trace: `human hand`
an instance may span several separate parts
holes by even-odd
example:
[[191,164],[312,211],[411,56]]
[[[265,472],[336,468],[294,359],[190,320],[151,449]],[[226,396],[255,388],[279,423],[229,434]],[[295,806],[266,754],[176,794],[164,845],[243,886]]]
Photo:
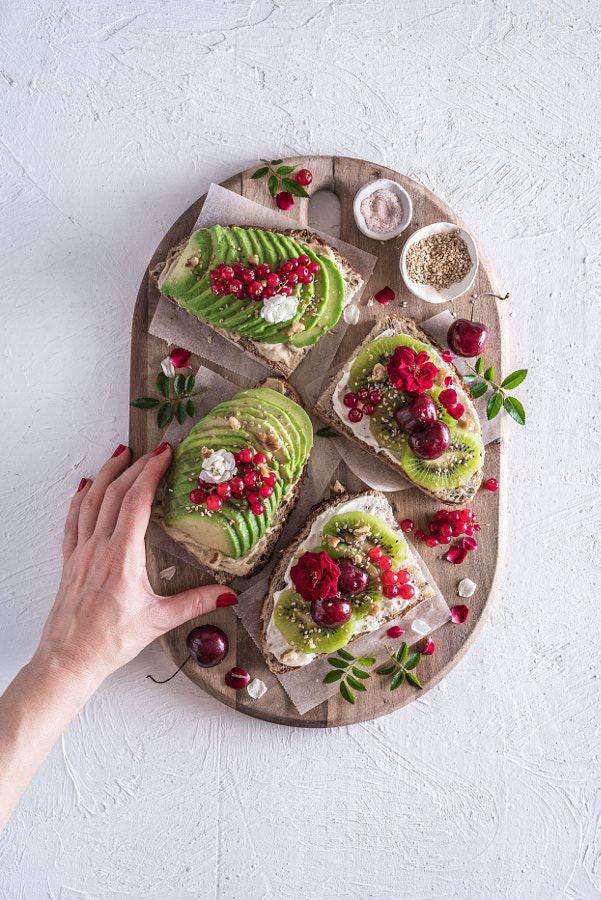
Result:
[[128,468],[131,457],[129,449],[120,447],[101,469],[95,481],[85,480],[73,498],[66,522],[63,546],[63,573],[56,600],[44,628],[39,648],[33,659],[77,677],[93,691],[106,676],[132,659],[155,638],[178,625],[215,608],[219,597],[235,603],[233,591],[217,584],[192,589],[170,597],[157,596],[150,585],[146,571],[144,538],[156,489],[171,460],[172,452],[169,444],[161,444],[154,453],[147,454]]

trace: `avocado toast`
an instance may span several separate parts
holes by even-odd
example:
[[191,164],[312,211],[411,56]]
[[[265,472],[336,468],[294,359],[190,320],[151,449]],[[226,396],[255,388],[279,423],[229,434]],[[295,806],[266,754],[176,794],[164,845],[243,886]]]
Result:
[[198,230],[171,250],[166,259],[151,270],[151,278],[165,296],[269,366],[288,377],[314,343],[337,323],[345,306],[350,302],[363,283],[362,275],[344,257],[317,235],[304,229],[280,232],[270,229],[215,225],[210,228]]

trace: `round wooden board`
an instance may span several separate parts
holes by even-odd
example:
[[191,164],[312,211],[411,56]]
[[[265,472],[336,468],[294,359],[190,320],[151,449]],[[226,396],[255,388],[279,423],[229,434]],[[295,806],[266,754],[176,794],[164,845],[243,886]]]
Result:
[[[317,156],[284,160],[288,164],[309,168],[314,175],[309,194],[324,190],[334,191],[341,203],[341,238],[377,256],[378,263],[361,301],[365,304],[383,285],[390,285],[398,296],[386,312],[398,312],[420,322],[449,307],[457,316],[470,317],[472,292],[500,292],[490,265],[481,247],[479,269],[472,290],[450,304],[431,305],[413,296],[402,283],[398,262],[405,239],[418,228],[440,220],[465,225],[447,205],[421,185],[394,171],[358,159]],[[352,724],[388,714],[423,694],[407,684],[391,693],[388,678],[371,678],[367,692],[359,696],[354,706],[346,703],[338,693],[301,717],[231,608],[225,608],[203,618],[224,628],[230,639],[230,651],[226,660],[214,669],[200,669],[191,660],[183,670],[186,676],[223,703],[248,715],[281,724],[308,727],[328,727]],[[435,633],[436,653],[421,660],[418,674],[425,691],[433,687],[457,664],[475,640],[491,610],[503,559],[505,522],[506,442],[504,434],[502,442],[486,447],[485,478],[495,477],[501,486],[495,495],[481,488],[472,506],[483,526],[478,547],[459,568],[445,561],[446,548],[418,546],[450,606],[458,601],[456,587],[461,578],[468,576],[479,586],[470,602],[470,615],[463,625],[446,624]],[[408,191],[413,201],[413,221],[399,238],[386,242],[375,242],[363,236],[356,227],[352,211],[353,196],[364,183],[380,177],[394,179]],[[160,296],[146,272],[140,287],[133,316],[130,390],[132,399],[153,392],[161,359],[167,354],[165,342],[148,334],[148,327]],[[175,561],[167,554],[147,545],[147,563],[150,580],[158,593],[172,593],[213,580],[177,559],[176,575],[170,583],[160,579],[158,572]],[[507,344],[503,304],[489,297],[479,302],[478,318],[485,321],[491,334],[485,362],[503,373]],[[408,516],[422,529],[441,505],[415,488],[388,495],[399,520]],[[136,457],[159,444],[161,437],[154,415],[130,407],[130,444]],[[149,263],[149,268],[166,257],[167,251],[191,232],[204,202],[204,195],[187,209],[166,234]],[[269,691],[259,702],[251,699],[245,690],[237,692],[224,685],[224,673],[236,663],[264,681]],[[269,207],[273,203],[264,180],[250,180],[256,166],[225,181],[222,186]],[[190,630],[202,620],[196,619],[163,636],[161,643],[177,666],[187,655],[185,640]],[[348,329],[336,359],[344,359],[369,330],[361,325]],[[289,213],[291,225],[308,223],[309,200],[300,199]],[[351,490],[361,490],[363,484],[341,463],[338,478]],[[195,356],[191,362],[197,367],[205,361]]]

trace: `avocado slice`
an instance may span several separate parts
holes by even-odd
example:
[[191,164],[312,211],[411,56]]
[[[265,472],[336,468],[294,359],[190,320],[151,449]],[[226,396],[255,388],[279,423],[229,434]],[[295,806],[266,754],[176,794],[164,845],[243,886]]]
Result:
[[250,396],[257,397],[264,402],[270,402],[284,410],[297,425],[304,439],[303,450],[304,459],[306,460],[313,445],[313,429],[311,421],[308,415],[302,407],[284,394],[278,392],[268,388],[253,388],[242,392],[238,396]]
[[[207,273],[212,254],[212,241],[209,231],[201,230],[192,234],[185,247],[166,273],[164,283],[159,279],[162,292],[171,296],[179,297],[196,288],[199,283],[198,278],[203,276]],[[195,256],[199,258],[199,265],[192,269],[187,265],[189,259]]]
[[290,342],[296,347],[303,347],[314,343],[334,325],[338,322],[343,308],[344,298],[344,282],[339,271],[332,261],[326,256],[321,256],[319,260],[327,276],[328,289],[327,300],[323,307],[317,322],[310,328],[305,331],[293,335]]

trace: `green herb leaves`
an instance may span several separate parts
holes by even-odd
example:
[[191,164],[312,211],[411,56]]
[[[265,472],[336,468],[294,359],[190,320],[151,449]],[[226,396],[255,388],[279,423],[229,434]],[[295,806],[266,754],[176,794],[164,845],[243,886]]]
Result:
[[422,654],[418,652],[414,653],[409,659],[407,658],[409,653],[407,644],[404,642],[396,653],[391,648],[387,646],[385,648],[392,661],[392,665],[389,665],[380,670],[377,674],[382,676],[393,675],[390,688],[391,691],[396,690],[405,680],[416,688],[421,690],[422,686],[412,670],[416,668],[421,660]]
[[356,658],[347,650],[339,649],[336,657],[328,657],[328,662],[334,669],[323,678],[323,683],[328,684],[340,681],[339,689],[342,696],[348,703],[355,704],[355,697],[352,691],[361,692],[366,692],[366,686],[363,682],[371,677],[369,672],[363,671],[376,663],[376,657],[364,657]]
[[175,396],[171,396],[171,379],[162,371],[156,378],[156,385],[161,398],[141,397],[131,401],[130,405],[138,409],[147,410],[159,407],[157,413],[157,423],[159,428],[165,428],[174,416],[179,423],[183,424],[187,416],[193,417],[195,412],[193,400],[191,398],[202,394],[209,388],[204,388],[193,393],[195,385],[195,379],[193,375],[186,376],[180,373],[175,375],[173,379],[173,392]]
[[340,437],[339,433],[329,426],[324,426],[326,427],[321,428],[315,432],[316,436],[328,438]]
[[[495,418],[503,408],[519,425],[525,425],[525,414],[523,406],[518,399],[507,395],[507,390],[511,390],[520,385],[525,379],[528,373],[528,369],[519,369],[507,376],[499,385],[495,383],[495,372],[492,366],[484,370],[484,362],[481,356],[472,367],[468,361],[467,365],[472,371],[463,378],[469,386],[473,397],[477,399],[485,395],[490,390],[494,390],[487,402],[487,417],[490,421]],[[479,377],[483,378],[483,381],[478,381]]]
[[294,197],[301,197],[308,198],[309,194],[297,180],[287,177],[298,168],[298,166],[282,165],[282,159],[268,161],[262,158],[261,162],[265,163],[265,165],[256,170],[251,177],[253,179],[261,179],[268,175],[268,188],[271,196],[275,198],[279,190],[286,191]]

